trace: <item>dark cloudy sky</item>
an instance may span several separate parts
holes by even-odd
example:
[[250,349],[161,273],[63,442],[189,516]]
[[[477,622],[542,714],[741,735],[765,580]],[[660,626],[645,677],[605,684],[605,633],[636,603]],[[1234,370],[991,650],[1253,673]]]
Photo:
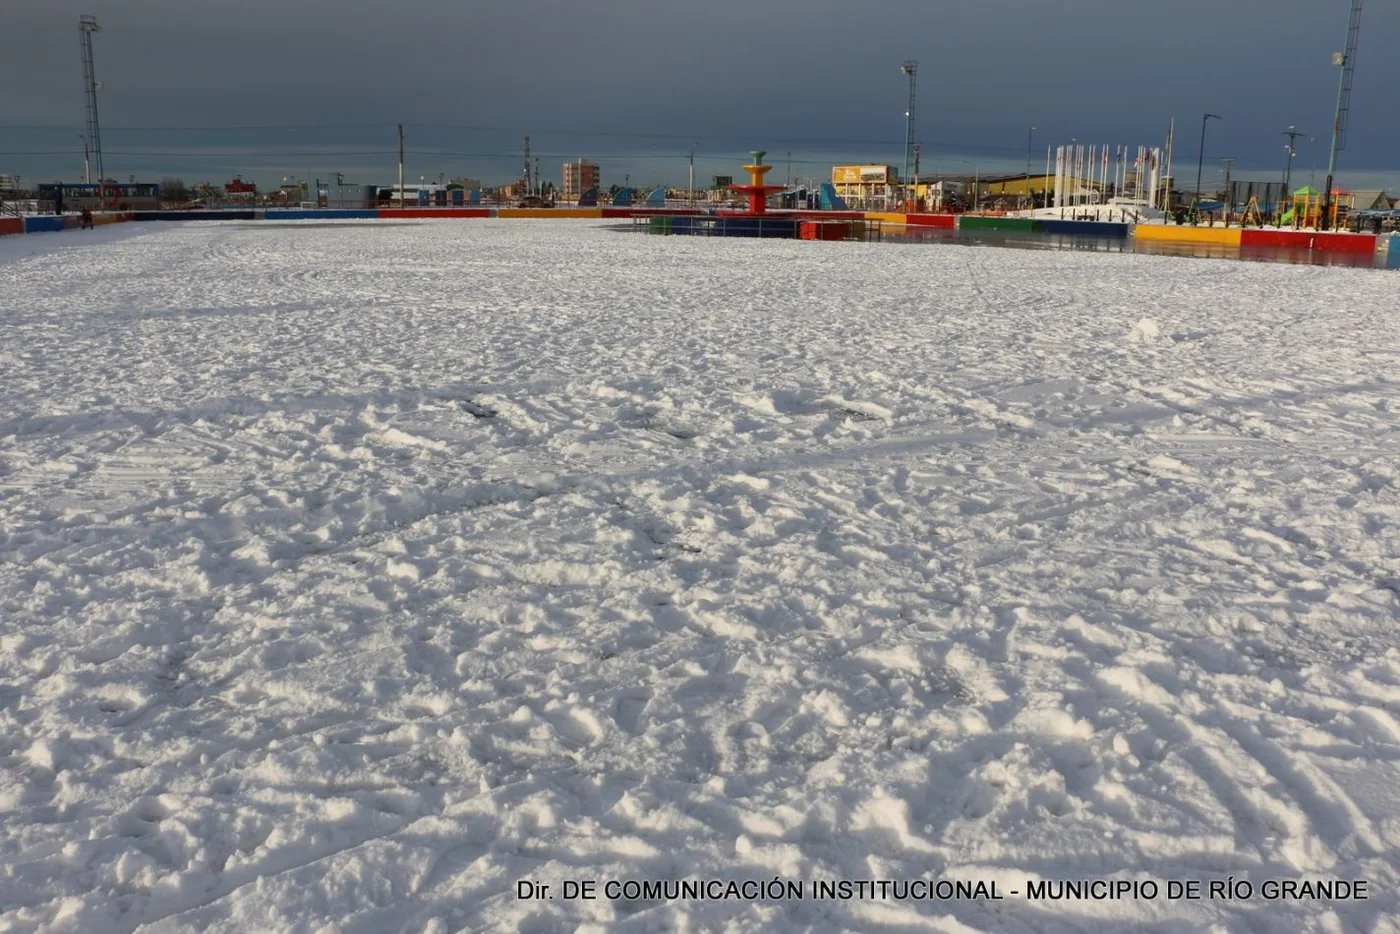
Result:
[[[104,30],[96,38],[106,168],[111,175],[223,180],[236,171],[265,183],[290,174],[387,182],[393,174],[396,122],[407,124],[409,176],[472,175],[494,183],[518,174],[520,138],[527,131],[549,179],[565,157],[595,157],[609,182],[686,181],[687,150],[697,144],[697,177],[734,172],[744,150],[765,146],[783,174],[803,175],[826,176],[834,159],[901,163],[907,80],[898,72],[901,59],[919,60],[917,125],[925,172],[1014,171],[1025,164],[1028,129],[1034,124],[1037,162],[1048,142],[1156,143],[1176,117],[1178,176],[1193,175],[1202,111],[1220,113],[1206,140],[1207,178],[1227,155],[1237,160],[1236,176],[1271,178],[1282,173],[1287,127],[1303,129],[1294,172],[1324,171],[1338,76],[1329,56],[1344,44],[1348,0],[695,0],[242,0],[5,0],[0,21],[0,173],[76,179],[82,171],[83,100],[77,25],[80,13],[96,14]],[[1400,82],[1400,4],[1371,0],[1364,14],[1348,147],[1340,157],[1343,181],[1400,188],[1400,126],[1394,101]]]

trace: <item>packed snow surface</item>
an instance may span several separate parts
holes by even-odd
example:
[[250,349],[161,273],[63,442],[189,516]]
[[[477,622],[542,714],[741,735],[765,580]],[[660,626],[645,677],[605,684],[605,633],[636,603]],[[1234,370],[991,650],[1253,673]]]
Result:
[[[0,242],[0,931],[834,931],[1244,930],[1395,931],[1400,910],[1400,293],[1387,272],[1090,253],[645,237],[579,221],[134,225]],[[799,882],[806,898],[604,898],[609,881]],[[995,882],[1000,898],[812,897],[814,881]],[[1099,879],[1160,884],[1158,898],[1028,898],[1032,883]],[[1266,881],[1366,881],[1368,899],[1262,898]],[[1254,885],[1252,898],[1206,898],[1206,884],[1231,879]],[[1202,898],[1168,900],[1169,880],[1200,880]],[[592,881],[596,899],[564,899],[563,883]],[[519,898],[521,881],[552,886],[547,898]]]

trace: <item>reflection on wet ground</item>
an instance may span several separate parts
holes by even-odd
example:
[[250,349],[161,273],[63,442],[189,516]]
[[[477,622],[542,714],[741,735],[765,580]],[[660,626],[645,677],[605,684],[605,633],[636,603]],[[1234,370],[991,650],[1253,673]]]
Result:
[[953,243],[965,245],[1009,247],[1023,249],[1071,250],[1227,259],[1312,265],[1345,266],[1361,268],[1387,268],[1387,257],[1385,253],[1359,254],[1316,250],[1153,240],[1139,240],[1133,237],[1117,238],[1020,232],[944,230],[912,227],[885,227],[884,235],[888,240],[923,243]]

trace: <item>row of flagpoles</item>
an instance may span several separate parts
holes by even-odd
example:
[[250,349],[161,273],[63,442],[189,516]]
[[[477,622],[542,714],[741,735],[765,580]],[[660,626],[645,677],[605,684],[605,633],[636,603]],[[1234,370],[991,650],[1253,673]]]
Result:
[[[1165,205],[1162,188],[1163,177],[1170,178],[1170,167],[1161,147],[1137,146],[1135,152],[1131,147],[1088,144],[1053,147],[1054,169],[1053,208],[1100,202],[1101,193],[1106,193],[1111,186],[1118,196],[1145,202],[1154,209]],[[1051,174],[1050,169],[1052,149],[1047,146],[1047,175]]]

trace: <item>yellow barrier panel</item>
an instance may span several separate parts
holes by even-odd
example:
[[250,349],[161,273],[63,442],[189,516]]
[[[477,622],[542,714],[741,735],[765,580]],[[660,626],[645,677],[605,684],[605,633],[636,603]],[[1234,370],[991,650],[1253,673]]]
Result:
[[903,213],[879,212],[865,212],[864,217],[868,220],[878,220],[884,223],[891,224],[905,225],[907,222],[907,214]]
[[547,208],[503,208],[498,210],[497,216],[503,218],[567,218],[576,219],[581,218],[594,219],[603,217],[601,208],[577,208],[573,209]]
[[1221,228],[1185,226],[1158,224],[1140,224],[1135,227],[1135,235],[1140,240],[1168,240],[1182,242],[1207,243],[1234,246],[1240,245],[1242,232],[1240,228]]

